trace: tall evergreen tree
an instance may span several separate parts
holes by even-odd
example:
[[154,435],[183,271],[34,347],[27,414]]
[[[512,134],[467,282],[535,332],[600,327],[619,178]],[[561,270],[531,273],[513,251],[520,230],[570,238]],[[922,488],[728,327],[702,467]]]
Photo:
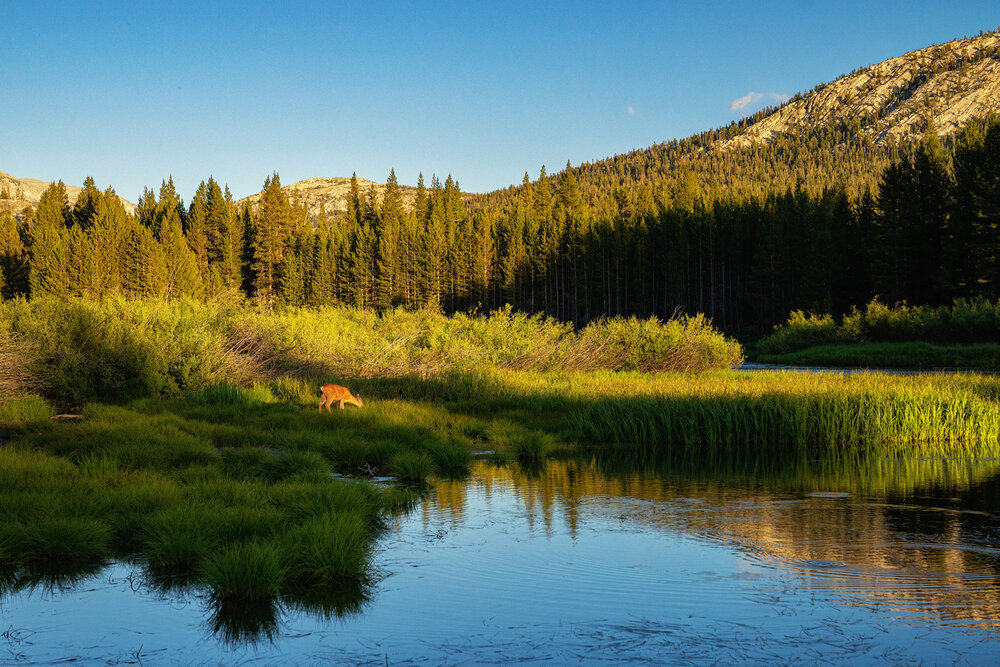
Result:
[[69,293],[70,283],[67,267],[68,241],[67,223],[69,216],[68,198],[65,185],[60,181],[50,185],[42,194],[37,209],[29,221],[28,228],[30,258],[29,263],[29,290],[32,297],[48,294],[61,296]]
[[281,272],[283,268],[291,221],[291,206],[281,186],[279,175],[275,173],[266,179],[256,213],[256,234],[253,247],[253,270],[255,281],[253,287],[255,295],[266,300],[276,298],[281,284]]

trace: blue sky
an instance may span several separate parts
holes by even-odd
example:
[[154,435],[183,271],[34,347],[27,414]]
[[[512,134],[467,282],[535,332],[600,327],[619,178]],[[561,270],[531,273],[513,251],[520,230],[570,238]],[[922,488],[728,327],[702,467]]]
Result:
[[211,175],[241,197],[260,190],[266,177],[276,170],[285,184],[309,177],[351,175],[383,181],[393,167],[402,184],[415,184],[418,173],[454,176],[465,191],[484,192],[519,182],[526,170],[534,177],[543,163],[550,171],[725,125],[744,114],[849,71],[917,48],[998,27],[1000,11],[996,1],[930,2],[496,2],[232,2],[117,3],[8,0],[2,4],[0,169],[21,178],[59,179],[78,186],[88,174],[132,201],[171,174],[185,200]]

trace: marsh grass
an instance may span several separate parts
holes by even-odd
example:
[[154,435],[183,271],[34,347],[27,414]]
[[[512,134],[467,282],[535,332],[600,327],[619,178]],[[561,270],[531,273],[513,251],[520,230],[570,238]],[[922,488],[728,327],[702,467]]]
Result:
[[225,600],[265,600],[275,598],[281,590],[285,574],[284,554],[275,544],[250,542],[232,544],[206,559],[202,569],[202,577],[217,598]]
[[41,515],[22,527],[21,538],[23,561],[28,564],[39,563],[50,565],[86,565],[99,560],[107,554],[112,536],[111,528],[104,522],[94,518],[63,516]]
[[174,572],[198,569],[202,564],[204,559],[216,546],[214,509],[203,506],[193,506],[186,503],[164,509],[151,516],[145,526],[144,551],[145,558],[151,566],[157,569]]
[[1000,343],[960,344],[943,345],[925,342],[862,342],[850,344],[821,345],[783,354],[759,354],[757,360],[763,363],[816,366],[833,366],[869,368],[876,367],[900,369],[951,369],[1000,370]]
[[486,443],[494,451],[501,451],[520,460],[536,461],[545,459],[556,447],[556,439],[551,435],[538,430],[529,429],[521,423],[505,418],[491,420],[484,434]]
[[389,474],[405,484],[423,485],[434,474],[435,468],[433,460],[426,452],[416,451],[404,451],[396,454],[391,458],[387,467]]
[[289,531],[285,540],[285,553],[291,555],[287,578],[301,585],[313,585],[328,586],[348,580],[368,581],[372,574],[372,566],[369,558],[372,544],[372,528],[361,515],[353,512],[327,512],[311,518]]
[[54,409],[42,396],[21,394],[5,399],[0,395],[0,422],[40,422],[50,419],[55,413]]
[[953,455],[996,455],[1000,450],[1000,412],[995,393],[996,379],[977,376],[912,376],[775,373],[746,374],[734,373],[708,378],[678,378],[669,384],[649,385],[640,393],[592,402],[574,412],[575,426],[581,439],[647,452],[666,451],[680,457],[713,459],[757,457],[780,454],[793,450],[817,456],[848,450],[892,455],[948,456]]

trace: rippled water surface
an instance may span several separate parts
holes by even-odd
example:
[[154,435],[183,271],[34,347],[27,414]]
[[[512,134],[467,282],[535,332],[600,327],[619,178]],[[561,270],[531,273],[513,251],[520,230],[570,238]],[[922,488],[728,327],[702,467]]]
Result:
[[379,544],[377,562],[383,577],[364,597],[356,591],[335,602],[290,602],[250,610],[214,608],[201,590],[156,587],[139,568],[120,563],[74,579],[41,581],[31,590],[4,592],[0,606],[0,663],[29,664],[73,661],[144,664],[296,664],[334,661],[350,664],[578,662],[723,663],[932,663],[995,664],[1000,653],[1000,460],[875,461],[847,466],[800,467],[778,474],[684,474],[676,471],[617,469],[591,461],[555,461],[537,470],[477,463],[469,481],[437,483],[414,511],[398,519]]

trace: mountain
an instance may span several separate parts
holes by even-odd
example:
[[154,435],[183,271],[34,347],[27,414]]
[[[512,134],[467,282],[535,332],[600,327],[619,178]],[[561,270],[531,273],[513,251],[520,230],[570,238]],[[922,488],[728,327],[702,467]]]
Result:
[[951,136],[970,119],[981,118],[1000,110],[1000,34],[994,32],[920,49],[853,72],[796,97],[733,137],[721,142],[721,147],[746,146],[755,142],[768,142],[781,133],[808,132],[830,123],[853,127],[855,132],[870,138],[877,144],[906,141],[923,132],[929,118],[939,137]]
[[[573,169],[584,201],[594,210],[606,210],[614,198],[654,202],[667,207],[679,200],[744,200],[800,187],[815,196],[832,186],[842,187],[850,197],[859,197],[867,190],[875,191],[886,166],[913,152],[930,126],[947,148],[962,125],[1000,112],[1000,32],[991,32],[917,50],[858,70],[796,95],[778,107],[770,107],[723,127],[582,164]],[[521,193],[521,186],[497,190],[474,199],[474,207],[511,210]],[[550,184],[554,186],[561,173],[549,173]]]
[[[17,213],[21,211],[27,206],[36,207],[40,200],[42,194],[52,182],[35,179],[25,178],[20,179],[0,171],[0,211],[6,210]],[[78,186],[65,185],[70,206],[74,204],[83,188]],[[136,205],[118,196],[127,212],[134,215],[138,209]]]
[[[351,181],[351,177],[315,177],[302,180],[281,187],[291,202],[307,206],[311,220],[319,219],[321,206],[325,208],[327,215],[335,219],[347,210]],[[359,192],[364,197],[368,197],[373,191],[376,203],[380,204],[386,187],[385,183],[380,183],[357,177]],[[407,211],[412,211],[417,191],[416,187],[400,185],[403,203]],[[262,192],[238,200],[237,204],[246,202],[254,206],[260,200]],[[470,199],[475,195],[463,194],[463,198]]]

